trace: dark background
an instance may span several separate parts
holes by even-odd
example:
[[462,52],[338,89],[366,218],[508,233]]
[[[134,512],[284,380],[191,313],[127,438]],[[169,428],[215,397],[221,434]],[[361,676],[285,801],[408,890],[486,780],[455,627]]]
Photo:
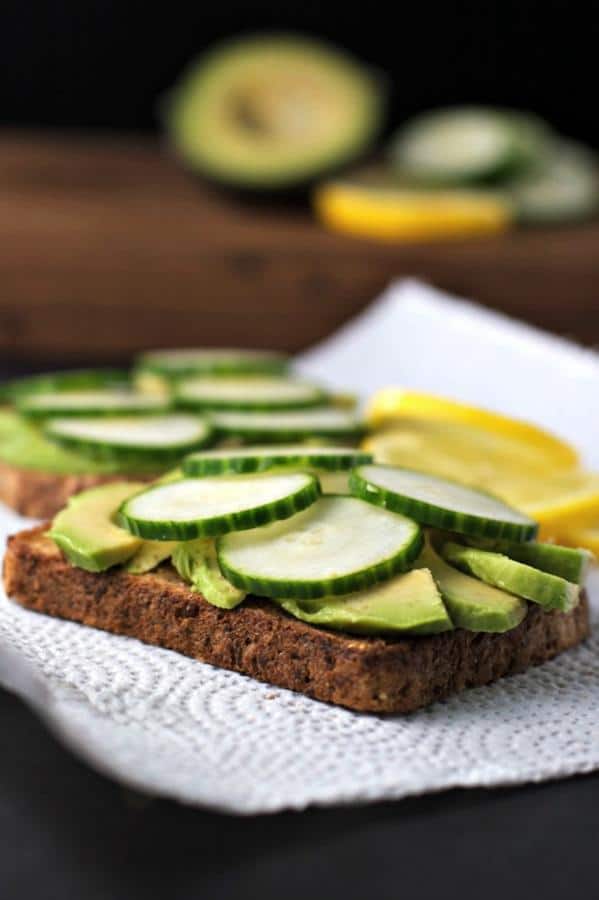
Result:
[[171,84],[187,61],[205,46],[237,32],[263,29],[294,29],[328,38],[390,74],[394,88],[393,109],[395,119],[431,105],[468,101],[501,104],[533,109],[549,118],[559,130],[599,146],[599,124],[593,96],[599,33],[596,3],[531,0],[420,0],[408,3],[334,3],[287,0],[267,3],[234,1],[207,4],[199,0],[161,3],[115,0],[4,0],[0,17],[0,50],[3,62],[0,83],[0,113],[5,124],[142,129],[156,127],[155,98]]

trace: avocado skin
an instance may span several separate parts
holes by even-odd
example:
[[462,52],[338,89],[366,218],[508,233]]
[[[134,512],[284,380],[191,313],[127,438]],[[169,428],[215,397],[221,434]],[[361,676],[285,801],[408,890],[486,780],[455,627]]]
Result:
[[555,609],[568,613],[579,602],[579,587],[555,575],[539,571],[531,566],[511,559],[499,553],[467,547],[450,542],[442,546],[442,556],[451,564],[486,583],[536,603],[549,610]]
[[274,601],[296,618],[317,626],[365,635],[432,634],[452,630],[453,625],[432,577],[426,568],[407,572],[377,586],[350,595],[312,600],[278,599]]
[[139,549],[142,541],[114,524],[115,512],[124,500],[145,487],[143,483],[123,482],[115,482],[80,493],[70,499],[68,505],[54,518],[49,535],[73,565],[91,572],[101,572],[115,565],[125,562]]
[[464,574],[451,566],[435,552],[428,538],[416,565],[430,569],[455,626],[471,631],[503,633],[514,628],[525,618],[527,611],[527,603],[521,599]]

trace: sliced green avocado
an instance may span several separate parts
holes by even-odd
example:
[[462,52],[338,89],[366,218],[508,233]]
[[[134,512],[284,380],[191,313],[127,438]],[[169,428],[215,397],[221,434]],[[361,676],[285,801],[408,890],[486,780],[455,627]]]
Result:
[[430,570],[444,600],[454,625],[470,631],[485,632],[505,632],[517,626],[527,614],[527,603],[521,599],[466,575],[447,564],[435,551],[428,541],[416,565]]
[[141,544],[141,540],[114,524],[114,515],[123,501],[146,486],[142,483],[128,482],[115,482],[88,490],[71,498],[65,508],[54,519],[49,535],[64,553],[73,565],[92,572],[99,572],[126,561],[137,551]]
[[293,616],[314,625],[361,634],[432,634],[453,629],[453,625],[430,572],[425,569],[408,571],[374,587],[350,595],[312,600],[280,599],[275,601]]
[[177,545],[177,542],[171,541],[162,541],[144,540],[139,548],[128,561],[125,566],[126,571],[132,574],[143,574],[151,571],[163,562],[169,558]]
[[449,542],[442,546],[442,556],[451,564],[490,585],[505,590],[536,603],[546,609],[556,609],[567,612],[575,607],[579,599],[579,588],[561,577],[543,572],[529,565],[510,559],[503,554],[464,546]]
[[172,554],[172,563],[183,579],[191,584],[194,589],[203,595],[204,599],[213,605],[225,609],[233,609],[245,599],[246,593],[232,585],[222,574],[217,558],[214,539],[203,538],[177,544]]
[[589,566],[594,557],[590,551],[581,548],[577,549],[554,544],[532,541],[522,543],[504,540],[482,540],[468,539],[468,545],[481,549],[497,552],[547,573],[558,576],[569,582],[580,585],[584,582]]
[[340,50],[316,40],[292,34],[269,34],[235,39],[217,47],[191,64],[174,88],[165,105],[165,123],[175,148],[188,166],[206,176],[235,187],[263,190],[287,189],[309,182],[356,157],[369,148],[381,125],[383,113],[382,83],[371,72]]

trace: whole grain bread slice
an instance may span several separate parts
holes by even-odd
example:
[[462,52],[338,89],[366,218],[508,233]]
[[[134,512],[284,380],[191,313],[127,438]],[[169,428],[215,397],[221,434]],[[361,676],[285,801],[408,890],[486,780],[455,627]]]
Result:
[[354,710],[381,713],[407,713],[464,689],[485,684],[542,663],[581,642],[589,633],[588,606],[586,596],[572,613],[546,612],[531,604],[527,617],[518,627],[504,634],[484,634],[458,630],[433,636],[392,639],[353,636],[319,629],[294,619],[266,600],[251,598],[234,610],[217,609],[191,590],[168,564],[147,575],[131,575],[118,568],[98,575],[71,566],[41,527],[14,535],[9,541],[4,563],[4,583],[8,595],[27,608],[177,651],[190,657]]
[[63,475],[19,467],[0,461],[0,500],[21,515],[33,518],[44,519],[51,518],[65,506],[70,497],[84,490],[110,482],[126,480],[149,481],[151,476],[125,476],[117,474],[67,474]]

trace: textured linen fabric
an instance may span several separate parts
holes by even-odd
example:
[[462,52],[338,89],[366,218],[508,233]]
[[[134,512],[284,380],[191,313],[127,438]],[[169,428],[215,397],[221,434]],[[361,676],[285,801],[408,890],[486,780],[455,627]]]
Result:
[[[132,640],[33,613],[14,604],[0,591],[0,682],[26,699],[68,746],[98,769],[136,788],[184,802],[242,814],[271,812],[287,808],[389,799],[457,786],[486,786],[544,780],[599,769],[599,635],[545,665],[487,687],[471,690],[406,717],[352,713]],[[349,326],[329,347],[322,346],[300,360],[301,370],[343,382],[351,354],[368,352],[377,363],[377,371],[366,373],[364,394],[376,387],[398,382],[444,392],[553,425],[555,408],[569,408],[559,432],[572,439],[592,458],[594,420],[589,417],[591,392],[599,396],[599,365],[594,355],[466,304],[456,303],[413,281],[393,287],[366,316],[368,322]],[[414,345],[424,338],[424,321],[438,367],[438,382],[425,378]],[[490,372],[480,376],[476,353],[469,353],[477,386],[467,391],[468,348],[481,343]],[[0,539],[30,524],[6,509],[0,509]],[[599,632],[599,572],[592,572],[589,585],[595,632]],[[544,371],[545,385],[558,394],[536,408]],[[395,327],[397,355],[405,345],[407,357],[389,356],[388,339]],[[529,382],[521,392],[521,381],[533,358],[535,389]],[[523,408],[522,393],[535,405]],[[347,341],[355,342],[352,353],[347,352]],[[524,347],[529,340],[531,359]]]

